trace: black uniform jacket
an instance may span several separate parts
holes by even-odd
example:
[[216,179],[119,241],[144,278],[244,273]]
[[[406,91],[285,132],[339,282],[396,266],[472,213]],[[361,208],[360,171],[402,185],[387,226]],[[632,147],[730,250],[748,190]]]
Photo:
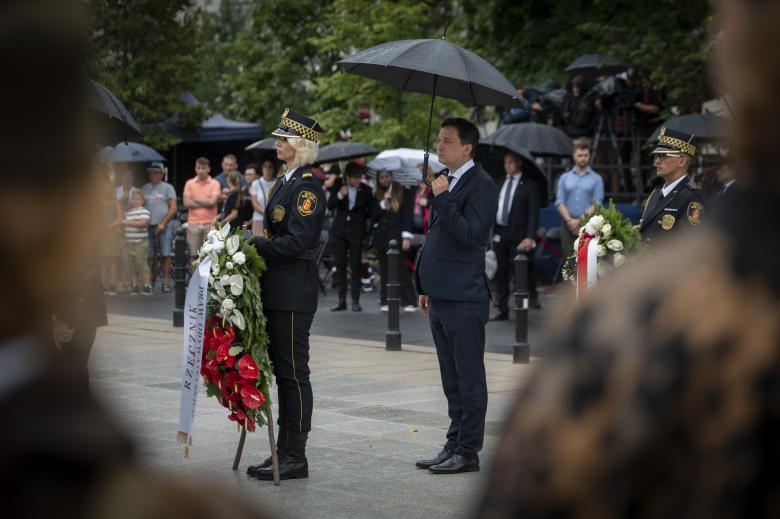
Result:
[[345,182],[339,178],[331,189],[331,193],[326,206],[335,213],[330,235],[337,238],[345,238],[357,240],[362,240],[366,233],[366,222],[372,211],[374,199],[370,187],[361,183],[357,190],[354,207],[349,210],[349,199],[348,195],[339,201],[338,193]]
[[403,232],[413,232],[413,225],[414,197],[409,189],[403,188],[401,200],[398,213],[391,211],[388,204],[388,209],[382,209],[379,201],[374,200],[372,220],[373,219],[374,246],[377,251],[384,252],[389,251],[389,241],[396,240],[400,249]]
[[[512,199],[506,226],[504,230],[506,234],[502,239],[507,239],[513,242],[519,242],[526,238],[535,238],[539,220],[540,200],[540,189],[537,181],[533,178],[524,174],[519,181]],[[503,186],[504,180],[498,185],[500,199],[500,190]]]
[[326,207],[325,196],[322,185],[313,175],[309,167],[301,167],[294,172],[289,181],[283,183],[283,176],[277,180],[266,206],[265,221],[266,237],[255,237],[254,241],[257,251],[265,260],[267,268],[262,277],[262,300],[265,309],[285,311],[314,312],[317,308],[318,286],[318,269],[314,259],[314,251],[318,243],[323,224]]
[[701,222],[704,208],[703,198],[699,190],[691,182],[683,181],[676,186],[666,197],[662,197],[661,187],[655,189],[649,197],[639,226],[642,237],[650,243],[655,238],[675,232],[679,229],[698,226]]

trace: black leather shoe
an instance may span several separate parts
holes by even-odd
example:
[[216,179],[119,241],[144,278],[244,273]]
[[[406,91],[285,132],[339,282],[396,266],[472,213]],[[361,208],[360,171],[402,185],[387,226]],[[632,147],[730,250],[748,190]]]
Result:
[[453,454],[449,459],[442,463],[430,467],[429,471],[434,474],[455,474],[469,472],[476,472],[480,470],[478,455],[471,458],[466,458],[458,454]]
[[538,295],[531,295],[530,298],[530,307],[534,309],[541,309],[542,307],[539,300]]
[[347,308],[347,306],[345,302],[339,302],[339,304],[330,308],[330,311],[335,312],[341,311],[345,311]]
[[248,466],[247,471],[247,475],[251,477],[255,477],[258,471],[272,466],[272,456],[267,457],[262,463]]
[[498,312],[491,316],[489,318],[490,321],[503,321],[508,320],[509,317],[508,312],[504,311],[500,312]]
[[454,453],[448,449],[444,449],[431,459],[425,459],[416,461],[416,467],[422,469],[428,469],[433,466],[440,464],[448,460]]
[[[281,480],[301,478],[308,478],[308,464],[305,453],[308,433],[297,433],[289,432],[286,450],[279,456],[279,472]],[[263,469],[259,469],[254,476],[259,480],[268,481],[273,481],[273,466],[271,465]]]
[[359,302],[353,302],[351,308],[352,311],[355,312],[360,312],[362,311],[362,307],[360,306]]
[[[288,436],[285,428],[280,427],[277,432],[276,451],[277,457],[281,457],[282,453],[286,450]],[[262,462],[263,463],[251,465],[247,468],[247,475],[254,478],[260,470],[272,467],[272,457],[270,456]]]

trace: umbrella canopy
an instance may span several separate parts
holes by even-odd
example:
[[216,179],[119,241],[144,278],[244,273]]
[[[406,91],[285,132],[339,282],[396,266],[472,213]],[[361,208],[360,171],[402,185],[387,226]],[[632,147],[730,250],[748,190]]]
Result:
[[91,109],[100,117],[104,133],[104,139],[109,142],[115,142],[132,138],[142,137],[142,133],[138,124],[123,103],[111,92],[105,86],[91,79],[89,83],[90,88],[88,97]]
[[478,105],[523,106],[517,96],[516,88],[492,65],[476,54],[442,39],[396,40],[372,47],[342,60],[337,63],[344,71],[387,83],[403,91],[426,93],[457,100],[471,106]]
[[276,150],[275,143],[277,139],[276,137],[270,137],[258,141],[251,144],[245,148],[246,151],[257,152],[267,152]]
[[547,206],[549,202],[548,191],[548,181],[546,176],[534,158],[529,151],[521,147],[511,144],[500,146],[488,144],[483,139],[477,146],[475,156],[475,160],[479,162],[487,172],[496,179],[501,179],[506,174],[504,168],[504,157],[507,152],[513,152],[521,158],[523,174],[533,178],[537,181],[540,189],[540,199],[541,207]]
[[564,70],[571,75],[597,76],[618,74],[627,70],[629,66],[626,62],[619,58],[615,58],[602,54],[585,54],[580,56]]
[[492,134],[479,143],[489,145],[500,146],[510,149],[521,149],[539,156],[569,156],[572,152],[572,141],[563,131],[552,126],[535,123],[520,123],[501,126]]
[[112,151],[107,154],[107,160],[112,163],[123,162],[141,162],[164,161],[165,159],[162,155],[150,147],[139,143],[129,142],[117,144]]
[[654,144],[658,137],[661,127],[687,133],[694,135],[695,142],[700,143],[712,143],[724,141],[728,138],[730,126],[728,120],[722,117],[705,114],[689,114],[670,119],[658,126],[646,143],[647,145]]
[[[425,152],[422,150],[407,148],[399,148],[395,149],[385,150],[378,154],[376,158],[367,164],[369,170],[368,174],[372,177],[376,175],[376,172],[384,170],[392,172],[394,179],[403,185],[408,186],[417,186],[422,179],[422,171],[420,167],[423,164]],[[435,155],[429,155],[428,165],[435,173],[442,170],[446,167],[440,163]]]
[[368,144],[360,142],[338,142],[324,146],[320,149],[315,163],[325,163],[362,157],[369,155],[373,155],[378,154],[379,150]]

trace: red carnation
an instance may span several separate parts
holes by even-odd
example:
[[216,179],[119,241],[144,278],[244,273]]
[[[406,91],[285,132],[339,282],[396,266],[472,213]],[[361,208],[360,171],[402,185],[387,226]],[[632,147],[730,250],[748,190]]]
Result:
[[255,387],[247,384],[242,387],[241,392],[241,396],[244,406],[250,409],[255,409],[261,407],[265,402],[263,394]]
[[257,366],[254,360],[250,354],[245,354],[239,359],[238,364],[238,372],[241,377],[246,379],[255,380],[259,377],[259,371]]

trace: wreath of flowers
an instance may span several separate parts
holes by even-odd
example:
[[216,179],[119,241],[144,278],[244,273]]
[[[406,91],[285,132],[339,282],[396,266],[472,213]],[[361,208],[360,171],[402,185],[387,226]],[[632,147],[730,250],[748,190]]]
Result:
[[577,280],[578,253],[580,240],[589,225],[597,234],[598,241],[597,250],[597,272],[599,278],[606,276],[612,269],[623,266],[642,248],[642,241],[640,233],[631,223],[614,205],[614,201],[610,200],[609,207],[595,206],[594,213],[586,223],[580,227],[577,239],[574,240],[573,254],[567,258],[562,273],[564,280],[576,285]]
[[212,263],[208,283],[207,324],[204,336],[201,372],[208,396],[216,398],[230,412],[228,419],[251,431],[266,424],[270,404],[269,389],[273,374],[267,346],[266,322],[262,309],[260,294],[260,278],[266,266],[249,239],[244,237],[241,229],[231,232],[228,225],[210,231],[200,251],[196,265],[208,257]]

